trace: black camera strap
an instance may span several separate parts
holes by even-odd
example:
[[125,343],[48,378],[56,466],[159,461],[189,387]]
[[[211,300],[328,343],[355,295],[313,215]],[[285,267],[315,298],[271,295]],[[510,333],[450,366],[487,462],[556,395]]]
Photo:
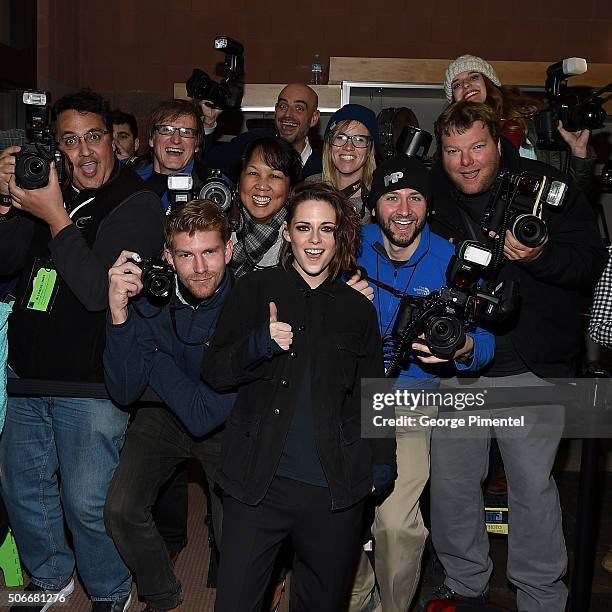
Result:
[[177,327],[176,318],[176,314],[177,307],[173,304],[171,304],[169,310],[173,331],[178,340],[183,344],[187,346],[200,346],[205,344],[209,340],[210,334],[194,342],[184,339],[180,334]]

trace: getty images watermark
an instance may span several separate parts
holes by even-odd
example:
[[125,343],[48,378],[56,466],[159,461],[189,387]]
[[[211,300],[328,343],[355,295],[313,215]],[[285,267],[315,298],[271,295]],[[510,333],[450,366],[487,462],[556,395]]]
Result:
[[504,379],[455,379],[441,380],[439,388],[431,388],[431,381],[408,379],[363,379],[361,399],[363,437],[387,437],[398,432],[430,432],[432,428],[444,428],[469,437],[491,436],[557,436],[561,433],[567,437],[589,437],[612,438],[612,379],[575,379],[535,380],[512,386],[504,386]]

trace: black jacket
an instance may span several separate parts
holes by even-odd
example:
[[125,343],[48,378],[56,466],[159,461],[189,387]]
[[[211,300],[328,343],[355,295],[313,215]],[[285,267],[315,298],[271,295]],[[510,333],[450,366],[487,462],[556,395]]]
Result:
[[[47,223],[26,214],[19,214],[15,219],[0,225],[0,274],[21,273],[17,287],[15,307],[9,321],[9,364],[20,377],[50,380],[103,382],[102,359],[105,340],[105,312],[108,302],[108,270],[123,249],[135,250],[144,258],[159,253],[163,247],[163,212],[158,196],[144,188],[138,176],[130,169],[116,163],[112,175],[102,187],[64,194],[73,222],[52,238]],[[25,308],[24,299],[27,295],[34,262],[37,258],[51,261],[57,272],[57,294],[50,314]]]
[[[583,193],[570,184],[564,205],[558,211],[544,205],[543,217],[548,227],[549,238],[544,250],[536,260],[526,263],[516,263],[505,260],[498,278],[518,280],[520,287],[520,309],[513,319],[505,325],[489,327],[498,336],[508,334],[512,344],[529,370],[541,377],[574,377],[580,364],[584,335],[580,319],[580,292],[591,293],[608,257],[599,234],[591,208]],[[433,168],[434,191],[430,222],[432,231],[456,243],[473,237],[467,226],[467,215],[462,216],[460,209],[469,207],[469,200],[455,188],[438,161]],[[567,177],[544,163],[520,157],[514,146],[502,137],[502,149],[501,166],[517,173],[522,170],[555,177],[567,181]]]
[[[360,377],[384,377],[381,343],[375,309],[367,299],[340,280],[326,281],[313,291],[292,267],[288,270],[277,267],[249,274],[239,279],[222,312],[214,339],[203,366],[202,375],[207,382],[220,391],[239,386],[236,403],[227,423],[217,480],[226,492],[244,503],[255,505],[263,499],[275,474],[293,415],[307,344],[312,358],[312,406],[317,448],[330,491],[333,509],[348,507],[368,495],[372,487],[372,464],[387,464],[395,468],[395,439],[361,439]],[[294,336],[290,351],[281,351],[269,336],[269,302],[276,302],[279,320],[291,324]]]

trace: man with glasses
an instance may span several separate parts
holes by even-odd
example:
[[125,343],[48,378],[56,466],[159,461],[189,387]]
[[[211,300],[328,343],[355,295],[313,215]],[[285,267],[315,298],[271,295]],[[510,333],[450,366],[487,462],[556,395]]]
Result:
[[303,178],[322,172],[322,162],[321,155],[313,150],[308,139],[308,132],[318,124],[320,117],[317,93],[307,85],[300,83],[291,83],[284,87],[279,94],[275,107],[274,118],[275,130],[261,129],[251,130],[237,136],[229,143],[215,143],[212,134],[217,125],[216,121],[222,110],[209,107],[207,101],[202,102],[203,121],[206,134],[206,149],[205,158],[208,166],[221,169],[223,173],[235,180],[240,173],[243,153],[249,142],[264,136],[277,136],[290,143],[301,156],[303,167]]
[[[193,180],[193,193],[198,194],[204,183],[206,172],[202,159],[197,154],[203,139],[203,128],[197,107],[191,101],[174,99],[161,102],[153,110],[149,119],[149,144],[153,161],[135,164],[135,170],[148,188],[158,194],[167,213],[170,207],[168,187],[168,175],[178,173],[190,174]],[[187,545],[188,489],[188,477],[185,463],[182,463],[163,487],[153,509],[153,515],[156,526],[165,543],[171,564],[174,564],[180,553]]]
[[[56,168],[52,165],[47,186],[29,191],[18,186],[14,173],[15,159],[10,148],[0,153],[0,275],[20,272],[13,312],[9,321],[9,376],[37,380],[39,395],[10,397],[0,451],[2,491],[21,556],[30,577],[28,605],[16,604],[18,612],[36,612],[57,606],[73,591],[75,563],[92,603],[92,612],[125,612],[130,606],[131,576],[104,527],[103,512],[108,487],[117,466],[129,415],[107,399],[95,399],[104,380],[102,362],[105,339],[105,312],[108,302],[108,271],[127,244],[146,258],[162,251],[164,214],[158,197],[144,186],[135,174],[116,160],[112,144],[112,126],[106,101],[97,93],[84,90],[57,100],[53,110],[54,129],[64,160],[61,182]],[[65,540],[64,521],[71,532],[74,549]]]
[[136,170],[147,186],[160,196],[165,209],[170,205],[168,193],[168,175],[175,173],[186,173],[192,175],[194,194],[200,191],[206,174],[202,162],[196,156],[202,142],[203,128],[197,108],[188,100],[169,100],[160,103],[151,113],[149,125],[149,143],[152,153],[152,162],[136,166]]

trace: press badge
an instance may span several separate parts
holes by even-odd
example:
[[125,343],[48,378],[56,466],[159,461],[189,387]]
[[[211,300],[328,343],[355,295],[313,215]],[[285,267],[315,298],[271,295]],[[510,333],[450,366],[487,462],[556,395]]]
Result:
[[53,262],[47,259],[36,258],[34,262],[27,290],[24,297],[23,306],[28,309],[49,313],[53,306],[57,292],[58,286],[57,271],[54,267]]

